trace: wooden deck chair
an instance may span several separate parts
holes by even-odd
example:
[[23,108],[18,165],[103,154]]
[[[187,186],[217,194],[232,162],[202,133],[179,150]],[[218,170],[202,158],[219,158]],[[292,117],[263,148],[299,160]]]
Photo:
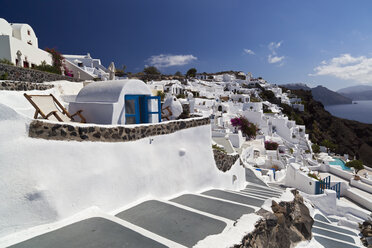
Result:
[[34,118],[37,119],[39,114],[40,114],[42,118],[55,121],[64,122],[70,122],[74,120],[74,116],[79,116],[81,124],[87,122],[83,115],[81,114],[82,110],[77,111],[75,114],[71,115],[63,106],[52,94],[48,95],[28,95],[24,93],[25,98],[31,103],[35,110]]
[[171,111],[169,106],[166,107],[161,110],[161,114],[162,118],[169,120],[170,120],[169,117],[173,115],[172,111]]

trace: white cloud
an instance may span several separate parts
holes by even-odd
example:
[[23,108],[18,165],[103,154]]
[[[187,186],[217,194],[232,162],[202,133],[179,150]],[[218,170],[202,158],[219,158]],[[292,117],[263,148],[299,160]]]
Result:
[[271,51],[273,55],[276,55],[277,54],[276,50],[281,46],[282,42],[281,40],[280,42],[276,43],[275,42],[271,42],[268,46],[269,50]]
[[180,66],[188,64],[194,61],[198,58],[192,55],[179,55],[163,54],[159,54],[161,55],[156,55],[152,56],[146,60],[151,66],[154,66],[158,68],[162,68],[176,66]]
[[244,53],[251,55],[255,55],[255,53],[250,49],[243,49],[244,51]]
[[271,64],[281,62],[286,58],[284,56],[280,56],[279,58],[279,56],[275,56],[270,54],[268,57],[268,62]]
[[309,76],[320,76],[327,75],[336,77],[341,79],[348,80],[352,80],[357,81],[363,83],[372,83],[372,58],[367,58],[366,56],[354,57],[349,54],[342,54],[338,57],[335,57],[328,61],[322,61],[320,65],[314,68],[315,74],[309,74]]
[[282,44],[284,42],[282,41],[278,42],[270,42],[268,46],[268,48],[271,52],[272,53],[268,55],[268,63],[272,64],[279,63],[280,66],[283,65],[283,61],[285,58],[285,56],[279,56],[277,55],[277,51]]

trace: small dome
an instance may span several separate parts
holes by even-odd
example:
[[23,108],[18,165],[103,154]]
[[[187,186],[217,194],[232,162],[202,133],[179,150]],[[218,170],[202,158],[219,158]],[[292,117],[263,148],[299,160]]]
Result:
[[13,30],[11,26],[5,19],[1,18],[0,19],[0,35],[7,35],[12,36],[12,30]]
[[76,102],[117,102],[126,95],[151,95],[151,91],[148,87],[143,81],[134,79],[128,79],[124,80],[119,80],[107,81],[93,82],[82,88],[76,98]]

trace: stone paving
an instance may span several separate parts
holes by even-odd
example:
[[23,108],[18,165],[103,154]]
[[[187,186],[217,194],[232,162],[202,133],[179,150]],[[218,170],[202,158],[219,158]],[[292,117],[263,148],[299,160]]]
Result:
[[129,247],[127,248],[146,247],[162,248],[167,247],[134,231],[114,222],[98,217],[84,220],[64,227],[54,231],[50,232],[11,246],[11,248],[51,248],[49,247],[58,248],[76,247],[83,248],[98,248],[109,247],[114,248]]
[[236,221],[243,215],[248,213],[252,213],[256,210],[250,207],[236,204],[224,201],[213,199],[207,198],[202,196],[189,194],[186,194],[179,197],[175,198],[169,201],[178,203],[194,209],[212,214]]
[[[268,187],[262,183],[256,184],[257,178],[249,177],[247,187],[241,191],[229,191],[213,189],[199,194],[184,194],[165,202],[154,200],[145,201],[121,212],[112,217],[120,219],[130,223],[137,227],[137,230],[145,229],[148,235],[152,233],[153,237],[160,237],[157,241],[125,226],[104,218],[98,217],[90,218],[35,237],[12,246],[12,248],[39,247],[37,248],[51,247],[55,248],[70,247],[94,248],[103,247],[167,247],[171,243],[184,247],[191,247],[208,236],[221,233],[230,221],[235,221],[245,214],[252,213],[264,203],[264,199],[271,197],[279,197],[283,190],[276,188]],[[358,236],[350,230],[336,226],[321,214],[316,214],[312,232],[315,239],[325,247],[336,248],[357,247],[354,238]]]

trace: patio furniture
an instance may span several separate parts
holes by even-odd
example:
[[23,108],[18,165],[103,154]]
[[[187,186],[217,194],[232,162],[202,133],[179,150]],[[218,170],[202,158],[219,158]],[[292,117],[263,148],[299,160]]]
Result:
[[169,106],[166,107],[161,110],[161,114],[164,119],[169,120],[170,120],[170,118],[173,114]]
[[34,119],[37,119],[39,114],[43,118],[49,120],[63,122],[71,122],[75,120],[74,117],[79,115],[81,124],[86,122],[86,120],[82,114],[81,115],[82,110],[77,111],[76,113],[71,115],[63,106],[52,94],[48,95],[28,95],[24,93],[25,98],[28,100],[35,109]]

